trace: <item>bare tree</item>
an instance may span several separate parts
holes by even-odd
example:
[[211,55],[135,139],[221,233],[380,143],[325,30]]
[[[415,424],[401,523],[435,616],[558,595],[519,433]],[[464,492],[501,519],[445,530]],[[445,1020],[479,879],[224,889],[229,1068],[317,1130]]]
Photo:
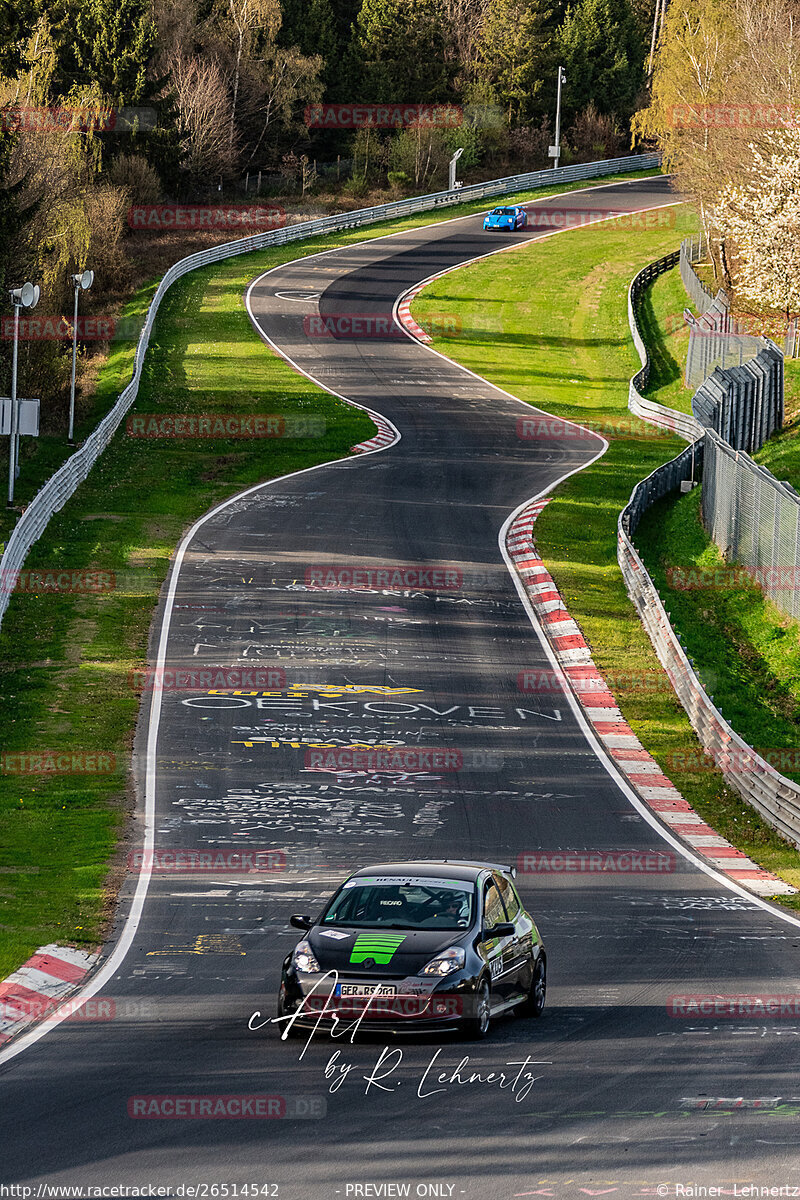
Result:
[[226,0],[220,7],[220,26],[227,34],[233,53],[233,65],[231,75],[231,97],[229,131],[230,145],[234,146],[238,104],[243,69],[248,61],[257,57],[259,50],[264,43],[272,45],[283,21],[279,0]]
[[231,121],[233,108],[223,74],[217,63],[211,58],[194,56],[188,57],[179,51],[174,51],[169,61],[169,72],[175,94],[179,128],[186,156],[186,167],[193,180],[215,176],[228,176],[234,171],[237,157],[237,145],[234,128],[231,136]]

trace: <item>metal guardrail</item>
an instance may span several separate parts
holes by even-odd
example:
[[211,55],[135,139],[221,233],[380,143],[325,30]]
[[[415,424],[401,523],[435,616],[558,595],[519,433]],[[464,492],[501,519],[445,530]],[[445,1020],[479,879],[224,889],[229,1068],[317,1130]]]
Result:
[[643,367],[630,379],[628,408],[635,415],[662,428],[670,430],[690,442],[702,437],[704,429],[694,417],[671,409],[644,398],[639,389],[647,386],[651,368],[650,356],[638,326],[637,309],[640,293],[659,275],[675,266],[679,259],[681,251],[675,251],[650,264],[637,273],[630,285],[628,295],[628,320],[635,347]]
[[[800,849],[800,786],[785,777],[752,749],[730,726],[709,697],[681,645],[656,588],[631,540],[644,512],[659,499],[676,489],[702,461],[706,439],[721,440],[703,429],[693,418],[644,400],[633,384],[642,374],[641,370],[630,382],[629,408],[637,415],[678,432],[685,422],[692,422],[680,436],[702,437],[636,485],[619,517],[617,555],[626,588],[645,629],[700,742],[721,771],[727,783],[779,833]],[[645,370],[649,357],[637,325],[634,300],[644,281],[634,290],[635,283],[649,272],[649,280],[667,269],[666,260],[675,256],[668,256],[636,275],[629,292],[629,324]],[[657,410],[650,416],[644,407]]]
[[54,514],[59,511],[86,477],[136,399],[150,336],[163,297],[176,280],[193,271],[238,255],[331,232],[337,232],[377,223],[388,219],[425,212],[474,200],[542,186],[655,168],[660,162],[659,155],[643,154],[526,173],[437,193],[394,201],[381,205],[308,221],[225,243],[189,256],[172,265],[161,280],[149,307],[136,349],[133,376],[113,407],[79,449],[66,460],[36,495],[15,526],[0,562],[0,622],[6,610],[20,571],[30,548],[39,538]]

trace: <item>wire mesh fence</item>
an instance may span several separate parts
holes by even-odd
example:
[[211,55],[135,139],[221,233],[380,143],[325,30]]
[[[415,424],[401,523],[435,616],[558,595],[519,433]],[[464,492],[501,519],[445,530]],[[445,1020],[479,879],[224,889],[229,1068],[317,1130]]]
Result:
[[794,619],[800,618],[800,496],[789,483],[780,481],[746,454],[731,447],[712,429],[705,436],[702,506],[703,519],[707,530],[727,560],[743,567],[743,581],[749,578],[758,585],[781,612]]
[[689,326],[690,333],[685,372],[685,386],[698,388],[717,367],[724,369],[731,366],[740,366],[760,353],[763,343],[758,336],[745,332],[730,311],[730,301],[724,290],[720,289],[715,297],[701,281],[694,270],[693,264],[703,257],[703,240],[691,238],[683,240],[680,253],[681,278],[691,299],[702,315],[695,318],[687,308],[684,312],[684,317]]
[[682,282],[687,293],[698,311],[703,312],[708,308],[714,298],[714,293],[703,284],[694,269],[693,264],[701,260],[703,253],[703,243],[701,237],[692,237],[683,240],[680,249],[680,270]]

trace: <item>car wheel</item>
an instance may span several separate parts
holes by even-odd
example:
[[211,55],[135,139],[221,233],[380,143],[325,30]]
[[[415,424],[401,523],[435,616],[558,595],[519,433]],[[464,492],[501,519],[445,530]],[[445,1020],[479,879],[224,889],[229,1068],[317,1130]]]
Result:
[[463,1031],[466,1037],[472,1040],[482,1040],[489,1032],[491,999],[490,986],[487,978],[482,978],[474,994],[475,1010],[475,1015],[467,1019],[463,1024]]
[[545,1006],[546,990],[546,961],[543,955],[540,955],[534,966],[529,993],[527,998],[520,1007],[520,1013],[525,1016],[539,1018],[542,1014]]
[[[279,1036],[283,1039],[284,1031],[286,1034],[286,1040],[298,1038],[302,1036],[302,1030],[298,1029],[297,1025],[293,1023],[279,1026]],[[283,998],[279,997],[276,1014],[279,1018],[286,1017],[290,1015],[286,1010]]]

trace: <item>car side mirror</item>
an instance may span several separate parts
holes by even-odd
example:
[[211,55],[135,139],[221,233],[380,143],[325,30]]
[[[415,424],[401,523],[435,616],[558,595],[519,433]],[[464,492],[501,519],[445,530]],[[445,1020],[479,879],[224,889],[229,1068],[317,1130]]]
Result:
[[485,936],[489,938],[497,938],[514,935],[516,931],[513,923],[509,922],[500,922],[489,929],[485,931]]
[[304,915],[299,915],[295,914],[290,917],[290,924],[291,926],[301,930],[307,931],[311,929],[314,923],[311,917]]

